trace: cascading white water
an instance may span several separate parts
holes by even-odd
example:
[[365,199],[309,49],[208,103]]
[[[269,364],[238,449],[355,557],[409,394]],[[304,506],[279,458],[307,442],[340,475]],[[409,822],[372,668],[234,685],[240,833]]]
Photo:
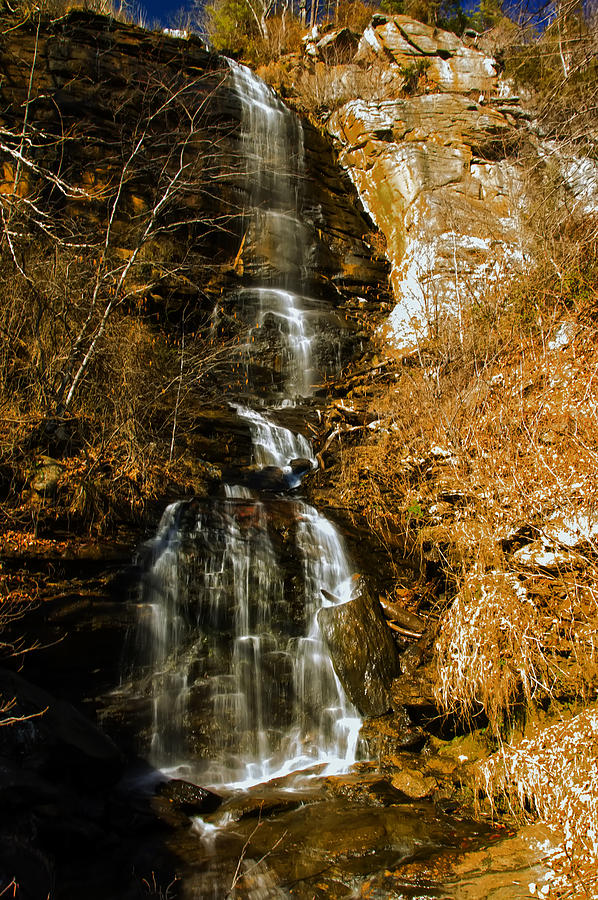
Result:
[[[275,511],[245,488],[230,487],[226,499],[201,506],[190,521],[182,522],[185,503],[167,509],[161,539],[156,541],[157,556],[146,577],[145,599],[152,613],[150,622],[155,644],[154,707],[152,761],[163,766],[189,761],[184,749],[188,704],[200,706],[211,731],[209,758],[193,766],[204,783],[244,786],[324,762],[333,772],[354,762],[360,720],[345,698],[321,638],[317,622],[323,588],[344,600],[349,596],[351,572],[343,543],[332,524],[303,502],[277,499]],[[288,564],[269,536],[269,516],[283,515],[294,530],[294,544],[286,547],[302,577],[302,589],[291,590]]]
[[249,195],[249,203],[245,218],[248,241],[256,245],[258,254],[266,257],[277,287],[296,290],[305,275],[309,232],[299,216],[303,183],[305,178],[303,130],[299,119],[292,115],[271,89],[248,68],[231,61],[231,79],[241,106],[240,134],[242,154],[241,166]]
[[285,428],[274,424],[261,413],[238,404],[231,404],[239,416],[249,424],[252,440],[252,451],[255,464],[263,466],[287,466],[291,459],[302,458],[313,460],[313,451],[310,443],[302,434],[296,434]]
[[[256,491],[231,483],[223,486],[224,497],[169,506],[150,549],[153,557],[143,580],[143,606],[150,635],[153,707],[152,762],[162,766],[186,762],[204,784],[244,786],[322,763],[329,772],[345,768],[354,761],[360,720],[346,700],[320,636],[316,614],[325,601],[321,590],[342,600],[349,599],[351,567],[341,538],[334,526],[309,505],[286,497],[260,496]],[[246,235],[255,255],[268,263],[260,266],[260,281],[234,295],[242,303],[247,295],[255,299],[257,326],[277,325],[286,347],[283,384],[286,404],[309,395],[312,384],[312,335],[305,302],[303,281],[309,234],[299,217],[304,141],[299,121],[249,69],[231,63],[231,77],[242,108],[241,139],[244,172],[249,184],[250,208],[246,216]],[[264,412],[230,403],[251,433],[254,465],[286,468],[293,459],[313,460],[313,449],[305,437],[273,423]]]
[[258,282],[237,295],[241,303],[250,297],[255,307],[257,329],[269,324],[277,329],[284,343],[283,362],[287,397],[304,397],[309,394],[313,381],[312,358],[312,336],[304,288],[310,239],[310,231],[300,219],[301,198],[305,176],[303,131],[299,119],[291,114],[270,88],[245,67],[231,62],[231,77],[241,105],[241,141],[243,160],[242,167],[249,190],[249,205],[245,215],[245,238],[262,264]]

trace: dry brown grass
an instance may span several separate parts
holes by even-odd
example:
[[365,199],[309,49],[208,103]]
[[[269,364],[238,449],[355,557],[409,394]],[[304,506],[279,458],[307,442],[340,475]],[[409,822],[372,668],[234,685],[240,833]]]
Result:
[[440,707],[449,713],[470,722],[483,708],[494,734],[499,734],[511,718],[515,705],[523,699],[530,705],[536,695],[547,691],[547,665],[539,638],[540,631],[537,611],[516,576],[495,571],[484,573],[468,573],[461,582],[459,593],[442,622],[442,628],[435,649],[437,672],[436,694]]
[[397,361],[395,369],[349,397],[344,403],[365,404],[378,423],[362,437],[346,436],[340,455],[340,499],[348,506],[355,501],[392,560],[403,545],[420,563],[423,575],[434,583],[438,602],[432,611],[440,617],[440,637],[436,651],[437,695],[442,709],[466,719],[483,709],[496,733],[511,719],[514,706],[552,698],[594,697],[598,683],[596,635],[598,631],[598,509],[596,502],[598,479],[598,330],[595,319],[598,284],[597,249],[574,233],[554,260],[562,275],[541,267],[519,282],[498,288],[463,318],[460,333],[437,335],[408,360]]

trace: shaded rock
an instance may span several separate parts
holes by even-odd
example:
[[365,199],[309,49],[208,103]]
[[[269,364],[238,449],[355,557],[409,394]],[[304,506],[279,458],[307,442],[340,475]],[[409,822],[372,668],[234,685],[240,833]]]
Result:
[[285,492],[293,490],[300,485],[302,477],[308,472],[312,470],[312,461],[306,458],[299,458],[291,461],[289,465],[284,467],[274,466],[266,466],[256,471],[250,472],[246,480],[247,486],[258,491],[275,492]]
[[322,608],[318,614],[318,622],[330,653],[335,670],[349,698],[363,715],[381,715],[390,709],[390,687],[399,670],[398,655],[389,629],[386,624],[379,602],[372,597],[361,582],[356,596],[348,602],[337,606]]
[[433,792],[436,786],[436,782],[434,778],[425,776],[416,770],[409,770],[407,769],[400,772],[393,777],[391,783],[393,787],[410,799],[417,800],[430,796]]
[[203,787],[180,779],[173,779],[162,784],[159,789],[159,796],[169,801],[177,809],[189,815],[214,812],[223,802],[222,798],[217,794]]
[[44,854],[23,839],[15,836],[3,839],[0,843],[0,895],[19,897],[19,900],[37,900],[51,896],[54,883],[51,865]]
[[409,674],[404,674],[393,681],[391,694],[393,708],[408,707],[436,708],[436,703],[434,691],[435,681],[435,671],[431,665],[426,665]]
[[316,47],[319,57],[327,63],[340,64],[346,63],[350,61],[354,55],[358,47],[359,41],[359,36],[347,27],[330,32],[317,42]]
[[240,820],[250,818],[264,818],[277,815],[284,812],[298,808],[311,799],[305,792],[295,796],[291,791],[273,789],[267,784],[262,791],[259,786],[249,793],[237,794],[223,804],[218,819],[222,816],[231,817],[235,820]]
[[47,456],[40,456],[37,461],[36,466],[30,481],[30,488],[37,493],[45,495],[54,495],[56,491],[59,480],[63,472],[63,466],[56,460]]
[[25,718],[10,727],[0,729],[0,755],[10,761],[19,761],[27,768],[70,781],[79,777],[87,777],[92,770],[96,785],[115,783],[121,773],[123,762],[119,750],[111,740],[67,702],[57,699],[43,689],[33,685],[14,673],[0,670],[0,696],[6,700],[15,699],[15,705],[11,710],[11,715]]
[[427,735],[421,727],[414,725],[405,708],[399,708],[395,713],[377,718],[371,718],[365,721],[360,732],[360,739],[366,747],[368,757],[380,760],[406,750],[416,752],[422,749],[428,739]]
[[391,785],[388,779],[379,773],[362,774],[331,776],[325,780],[324,785],[326,792],[333,796],[343,797],[352,802],[364,802],[370,805],[376,805],[383,806],[395,803],[400,799],[396,791]]
[[166,826],[171,829],[185,828],[190,825],[191,819],[185,812],[175,806],[166,797],[156,796],[151,799],[150,804],[150,810],[152,815],[156,817]]

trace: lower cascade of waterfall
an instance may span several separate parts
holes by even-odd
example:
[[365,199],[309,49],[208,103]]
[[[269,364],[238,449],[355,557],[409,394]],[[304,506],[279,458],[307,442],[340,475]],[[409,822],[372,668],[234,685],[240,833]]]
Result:
[[[347,700],[323,644],[317,622],[318,608],[331,602],[321,590],[343,602],[351,596],[351,567],[341,538],[335,527],[307,503],[285,497],[262,497],[244,486],[227,485],[219,499],[175,503],[166,509],[156,536],[151,543],[151,561],[143,580],[141,612],[144,655],[152,671],[153,716],[150,760],[161,768],[185,765],[193,776],[212,786],[244,787],[299,770],[320,766],[328,773],[346,770],[356,759],[360,718]],[[307,440],[271,423],[261,414],[238,406],[238,413],[251,424],[256,457],[262,465],[279,464],[299,455],[312,455]]]

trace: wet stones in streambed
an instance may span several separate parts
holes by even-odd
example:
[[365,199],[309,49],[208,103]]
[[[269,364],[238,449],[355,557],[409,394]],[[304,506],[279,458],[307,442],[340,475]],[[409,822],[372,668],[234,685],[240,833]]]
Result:
[[[372,876],[380,876],[391,868],[398,869],[412,860],[431,857],[444,849],[458,847],[464,839],[475,843],[487,832],[488,828],[438,815],[431,804],[382,806],[350,801],[343,797],[335,797],[258,819],[253,816],[207,832],[199,824],[196,833],[177,838],[180,854],[192,863],[183,896],[189,898],[200,896],[225,896],[237,874],[235,897],[250,897],[255,886],[256,863],[259,863],[260,883],[271,891],[262,896],[277,897],[291,896],[305,900],[321,896],[334,897],[353,896]],[[222,893],[209,893],[219,880],[222,886]]]
[[223,799],[217,794],[196,784],[179,779],[173,779],[160,785],[158,795],[169,802],[177,809],[189,815],[194,815],[212,813],[221,806]]
[[364,582],[360,579],[355,597],[346,603],[321,609],[318,614],[318,622],[329,651],[336,672],[349,698],[363,716],[381,716],[391,708],[391,684],[399,674],[399,657],[390,631],[387,625],[378,600],[369,593]]
[[[263,819],[296,809],[308,803],[317,800],[320,796],[317,790],[303,790],[294,792],[288,789],[273,787],[268,784],[255,786],[247,792],[235,794],[223,803],[216,815],[207,818],[210,822],[215,823],[226,820]],[[290,779],[281,779],[283,784]]]

